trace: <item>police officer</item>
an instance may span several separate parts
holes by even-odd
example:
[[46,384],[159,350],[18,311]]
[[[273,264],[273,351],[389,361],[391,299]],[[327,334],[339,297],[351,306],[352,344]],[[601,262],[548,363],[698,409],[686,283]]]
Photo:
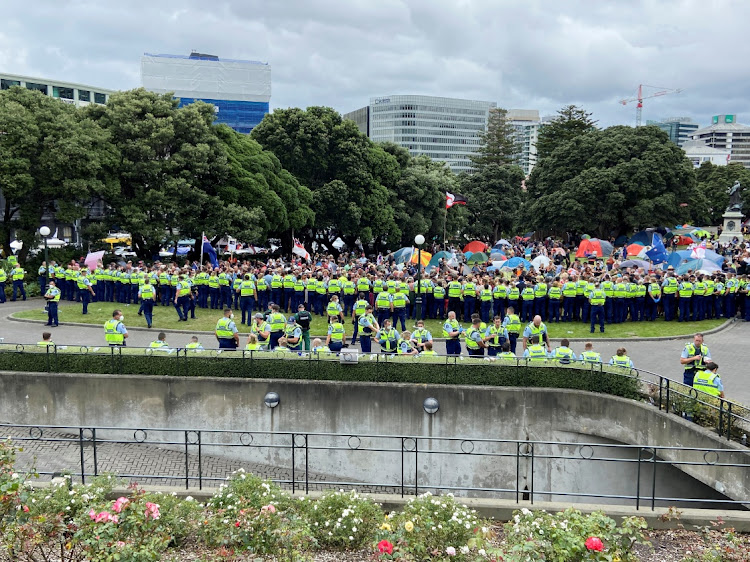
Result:
[[685,275],[682,281],[678,286],[678,291],[679,315],[678,322],[691,321],[691,303],[694,287],[690,277]]
[[113,317],[104,324],[105,339],[109,346],[127,346],[125,341],[128,337],[128,333],[123,323],[124,317],[120,310],[117,309],[113,311]]
[[494,316],[493,324],[487,327],[484,334],[484,342],[487,344],[488,356],[493,357],[498,355],[505,344],[509,339],[508,331],[502,324],[503,318],[498,314]]
[[369,304],[365,297],[365,293],[360,293],[358,299],[352,307],[351,317],[354,327],[351,342],[350,342],[352,346],[356,343],[359,330],[359,325],[358,321],[360,317],[364,315]]
[[94,296],[94,292],[91,281],[88,277],[88,269],[84,268],[81,272],[76,282],[79,293],[79,297],[82,304],[82,314],[86,315],[87,313],[88,305],[90,301],[90,297]]
[[[174,306],[178,314],[179,321],[187,321],[187,315],[189,310],[191,294],[191,286],[188,282],[185,273],[179,276],[179,280],[176,289],[176,294],[174,298]],[[231,298],[230,301],[230,305],[226,307],[231,309]]]
[[594,333],[595,324],[598,322],[600,327],[600,332],[604,334],[605,316],[605,311],[606,295],[598,280],[595,284],[595,288],[589,293],[590,313],[590,332]]
[[287,324],[285,328],[285,336],[287,343],[287,348],[292,351],[300,351],[302,342],[302,329],[296,322],[295,315],[291,315],[287,320]]
[[47,302],[48,321],[46,325],[55,327],[59,325],[58,316],[58,305],[61,295],[61,291],[56,286],[55,280],[50,280],[48,288],[44,295]]
[[274,303],[271,307],[271,312],[268,316],[267,319],[270,329],[270,340],[269,349],[273,350],[277,346],[279,338],[283,335],[286,322],[286,317],[280,313],[280,306]]
[[4,269],[0,267],[0,303],[6,303],[5,286],[6,288],[7,275]]
[[694,379],[693,386],[695,389],[716,397],[723,399],[725,396],[722,382],[717,372],[718,370],[718,365],[714,362],[708,362],[705,366],[705,368],[697,372]]
[[523,346],[524,350],[527,349],[529,339],[533,336],[539,336],[538,340],[546,345],[548,352],[551,352],[551,348],[548,334],[546,326],[542,321],[540,315],[534,316],[534,317],[532,322],[528,324],[523,333]]
[[470,356],[484,356],[484,350],[487,346],[483,338],[482,330],[480,330],[481,322],[481,318],[475,316],[472,321],[472,326],[465,332],[467,350]]
[[417,321],[415,330],[411,334],[411,342],[414,349],[421,353],[425,348],[425,344],[434,342],[431,333],[425,328],[424,321],[421,319]]
[[465,332],[456,319],[456,312],[452,310],[448,312],[448,317],[443,326],[443,337],[446,338],[446,351],[447,355],[461,355],[460,333]]
[[578,361],[578,358],[571,348],[569,347],[570,343],[568,339],[562,339],[559,346],[551,351],[550,358],[554,359],[561,364],[569,364],[574,361]]
[[300,326],[302,333],[302,340],[303,350],[310,351],[310,327],[312,319],[312,316],[310,312],[306,310],[306,306],[304,302],[300,302],[298,305],[298,311],[294,316],[296,323]]
[[224,315],[217,323],[215,330],[215,335],[219,343],[219,349],[236,349],[239,344],[239,334],[233,318],[234,316],[231,308],[226,308],[224,311]]
[[17,293],[20,292],[23,302],[27,298],[24,286],[24,282],[25,270],[17,263],[14,268],[10,271],[12,281],[12,285],[13,289],[12,294],[11,301],[16,301]]
[[331,352],[340,352],[343,347],[346,338],[344,325],[341,321],[341,316],[332,316],[329,317],[329,323],[326,344]]
[[357,321],[359,330],[361,330],[360,341],[361,349],[363,353],[371,353],[371,338],[380,331],[380,327],[372,313],[373,309],[372,305],[367,304],[365,308],[365,313],[359,317]]
[[396,285],[395,292],[392,296],[392,308],[393,326],[396,328],[400,319],[402,330],[404,332],[406,328],[405,324],[406,320],[406,310],[410,301],[403,289],[400,283]]
[[548,357],[548,351],[544,344],[540,343],[540,338],[538,334],[535,334],[530,338],[528,347],[524,350],[523,357],[528,359],[532,362],[545,362]]
[[616,355],[612,356],[609,362],[609,365],[625,368],[635,368],[633,363],[631,359],[627,356],[625,348],[620,348],[616,350]]
[[398,341],[400,337],[397,331],[393,328],[391,319],[387,318],[384,322],[383,327],[377,332],[377,339],[383,353],[393,353],[397,352]]
[[707,363],[712,361],[709,348],[704,343],[704,338],[702,333],[695,333],[693,342],[686,345],[681,354],[680,362],[684,367],[683,382],[685,385],[692,386],[695,375],[697,372],[704,369]]
[[268,349],[270,342],[270,327],[263,314],[259,312],[254,315],[254,321],[251,327],[251,334],[256,335],[256,344],[258,345],[258,349]]
[[589,363],[602,363],[601,355],[593,350],[593,342],[585,342],[584,353],[583,351],[580,357],[580,360]]
[[255,306],[256,290],[255,284],[250,273],[246,273],[243,280],[240,283],[236,291],[240,294],[241,323],[251,325],[252,323],[252,312]]
[[155,288],[151,283],[150,277],[146,277],[143,284],[139,289],[139,297],[141,300],[141,306],[148,328],[151,328],[152,322],[153,309],[156,297]]
[[517,340],[520,334],[521,328],[521,321],[519,316],[515,312],[514,307],[510,306],[506,309],[506,314],[502,324],[507,331],[511,350],[514,355],[516,352]]
[[661,284],[663,298],[662,296],[664,309],[665,321],[672,321],[675,315],[676,295],[678,290],[679,284],[674,275],[674,266],[668,266],[667,271],[667,276]]

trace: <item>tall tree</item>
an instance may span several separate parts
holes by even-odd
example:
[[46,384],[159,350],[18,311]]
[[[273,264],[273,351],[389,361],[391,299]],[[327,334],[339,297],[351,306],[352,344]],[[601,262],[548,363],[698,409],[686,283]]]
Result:
[[19,255],[23,259],[30,248],[36,247],[37,230],[45,213],[54,213],[58,220],[69,222],[86,217],[92,198],[109,196],[117,188],[114,176],[109,173],[117,159],[116,151],[109,141],[108,135],[97,124],[81,115],[74,107],[36,92],[15,87],[0,93],[0,186],[5,200],[0,227],[3,246],[9,247],[11,230],[16,229],[17,237],[25,243]]
[[689,202],[689,208],[693,224],[706,225],[716,225],[721,224],[723,215],[729,203],[728,188],[732,186],[735,181],[739,181],[743,187],[743,202],[746,210],[750,201],[750,171],[739,163],[731,163],[725,166],[714,165],[709,162],[704,162],[695,172],[697,183],[697,196],[695,200]]
[[617,236],[639,228],[661,225],[672,225],[687,220],[689,209],[681,204],[691,202],[696,192],[696,182],[691,163],[680,148],[670,141],[667,135],[656,127],[633,128],[617,126],[602,130],[594,130],[576,137],[562,144],[549,156],[540,160],[527,181],[527,200],[524,215],[530,226],[547,230],[584,232],[602,237]]
[[471,236],[496,241],[504,234],[510,234],[514,227],[523,201],[522,184],[525,176],[521,167],[513,165],[500,165],[493,164],[480,167],[475,173],[462,175],[461,192],[468,197],[467,209],[469,213],[469,225],[467,231]]
[[120,155],[116,168],[120,181],[120,188],[116,196],[108,199],[112,212],[112,224],[131,233],[134,251],[141,257],[150,258],[158,253],[160,247],[181,237],[192,237],[199,241],[202,231],[215,240],[229,233],[241,239],[251,239],[258,234],[254,223],[260,217],[237,202],[233,188],[227,185],[229,166],[224,148],[212,126],[215,114],[210,105],[200,102],[177,109],[178,102],[169,94],[157,94],[141,89],[113,94],[106,106],[88,106],[85,111],[108,132]]
[[541,127],[536,145],[538,160],[550,156],[554,149],[566,142],[595,129],[597,121],[591,119],[592,114],[575,105],[568,105],[557,111],[558,115],[549,122]]
[[515,126],[508,120],[506,109],[494,108],[489,111],[488,125],[486,130],[480,134],[480,146],[475,154],[471,158],[475,169],[492,164],[497,165],[509,165],[515,162],[520,151],[520,147],[517,141]]

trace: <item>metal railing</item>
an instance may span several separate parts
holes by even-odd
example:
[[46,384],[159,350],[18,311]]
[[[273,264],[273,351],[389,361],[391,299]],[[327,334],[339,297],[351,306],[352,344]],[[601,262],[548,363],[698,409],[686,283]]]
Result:
[[[57,458],[66,447],[77,451],[77,467],[61,466],[37,471],[39,475],[55,476],[65,469],[82,482],[106,472],[129,480],[182,481],[186,490],[225,480],[239,467],[248,466],[247,456],[255,457],[252,465],[273,474],[269,479],[292,490],[308,493],[314,488],[355,488],[361,491],[383,491],[405,496],[430,491],[442,493],[455,492],[529,502],[570,498],[604,500],[635,505],[636,509],[669,505],[747,508],[750,501],[750,490],[743,487],[750,464],[750,454],[743,450],[623,445],[618,444],[422,436],[288,432],[272,432],[187,429],[24,425],[3,423],[0,428],[30,454],[44,452],[46,447],[53,447]],[[700,487],[700,495],[675,496],[669,467],[676,467],[696,479],[711,483],[712,488]],[[612,465],[621,470],[615,478],[582,478],[582,486],[569,486],[565,474],[600,474]],[[445,482],[451,475],[468,474],[472,470],[483,485],[459,485],[460,478]],[[126,448],[140,447],[144,456],[120,454]],[[328,475],[331,466],[344,466],[348,474]],[[158,464],[171,454],[162,470],[149,471],[147,467]],[[257,464],[258,459],[275,460],[274,464]],[[613,479],[621,489],[611,491]],[[235,460],[221,464],[226,455]],[[315,471],[320,462],[326,466]]]
[[[0,369],[56,373],[141,374],[156,374],[149,360],[158,361],[164,373],[173,376],[214,375],[205,371],[206,359],[220,361],[222,376],[275,378],[266,367],[279,361],[293,361],[297,378],[309,380],[321,379],[321,367],[340,363],[339,353],[280,352],[215,349],[151,348],[95,346],[40,346],[36,344],[0,343]],[[750,409],[738,403],[710,395],[673,379],[645,370],[611,366],[606,364],[577,361],[566,363],[556,360],[537,361],[523,358],[496,359],[456,356],[421,357],[383,353],[361,354],[357,358],[359,363],[373,366],[377,381],[390,380],[382,374],[388,373],[393,365],[435,366],[443,369],[441,378],[434,370],[426,380],[410,379],[396,382],[426,382],[438,384],[456,384],[453,369],[478,367],[535,368],[561,368],[588,375],[600,373],[633,384],[640,396],[661,410],[677,415],[714,430],[722,437],[746,445],[750,426]],[[1,362],[8,354],[15,354],[19,361]],[[515,385],[530,384],[529,379],[519,378]],[[554,380],[546,380],[549,386],[558,387]],[[581,388],[602,392],[606,390]],[[80,362],[74,358],[85,356]],[[560,388],[571,388],[560,383]],[[336,380],[348,380],[345,376]],[[350,380],[366,380],[359,377]]]

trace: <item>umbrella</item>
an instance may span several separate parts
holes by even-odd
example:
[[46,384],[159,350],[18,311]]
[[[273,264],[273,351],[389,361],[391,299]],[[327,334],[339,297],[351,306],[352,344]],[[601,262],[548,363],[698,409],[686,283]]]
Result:
[[490,259],[494,261],[497,260],[505,260],[507,256],[506,255],[503,251],[501,251],[493,249],[490,255]]
[[535,258],[531,261],[531,265],[536,269],[540,269],[540,267],[547,267],[550,263],[550,259],[546,256],[540,255]]
[[428,273],[432,268],[437,267],[440,259],[444,259],[447,263],[452,257],[452,253],[445,251],[441,251],[434,254],[431,258],[425,270]]
[[519,257],[515,257],[505,262],[504,267],[508,267],[512,269],[521,266],[525,269],[529,269],[531,267],[531,263],[529,261]]
[[465,253],[469,252],[473,253],[480,252],[484,252],[488,248],[486,244],[480,241],[476,240],[469,243],[463,248],[463,252]]
[[466,263],[469,264],[477,264],[486,263],[489,259],[487,255],[483,252],[478,252],[471,255],[468,259]]
[[591,236],[588,234],[584,234],[581,236],[581,240],[587,240],[591,239]]
[[98,262],[102,260],[104,255],[105,255],[105,251],[100,251],[96,252],[90,253],[86,256],[84,262],[89,269],[89,270],[94,271],[98,264]]
[[497,241],[493,247],[494,248],[499,248],[505,246],[511,246],[510,242],[505,239],[501,239]]
[[700,270],[707,273],[711,273],[715,271],[720,271],[721,269],[718,265],[708,260],[699,259],[695,260],[692,260],[680,266],[676,270],[676,275],[682,275],[692,271],[696,271]]
[[432,257],[431,253],[424,251],[421,252],[421,260],[420,260],[418,251],[414,251],[411,257],[410,262],[416,264],[419,259],[421,264],[424,267],[428,266]]
[[597,257],[610,256],[613,250],[613,246],[611,243],[594,238],[589,240],[583,240],[579,246],[576,257],[580,258],[587,257],[595,252],[597,253]]
[[[494,261],[493,259],[492,263],[492,267],[498,269],[506,265],[507,260]],[[489,267],[488,270],[489,272]]]
[[405,247],[400,249],[394,253],[394,259],[396,263],[403,263],[409,260],[414,250],[414,247]]
[[646,261],[638,259],[630,259],[622,262],[619,265],[620,268],[624,268],[633,267],[642,268],[647,271],[651,268],[651,264]]

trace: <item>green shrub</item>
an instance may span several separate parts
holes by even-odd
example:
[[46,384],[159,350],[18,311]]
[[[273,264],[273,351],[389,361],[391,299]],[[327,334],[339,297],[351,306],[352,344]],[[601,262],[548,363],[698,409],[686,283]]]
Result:
[[383,512],[375,502],[368,498],[362,497],[355,491],[345,492],[341,490],[337,492],[328,492],[319,499],[314,501],[307,501],[303,499],[300,503],[305,507],[304,514],[320,547],[346,550],[361,548],[372,541],[378,525],[383,518]]

